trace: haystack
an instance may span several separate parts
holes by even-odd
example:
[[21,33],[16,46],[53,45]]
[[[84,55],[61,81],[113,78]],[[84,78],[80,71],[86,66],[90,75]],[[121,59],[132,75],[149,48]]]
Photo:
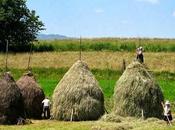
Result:
[[162,117],[163,109],[160,103],[164,100],[162,92],[158,84],[156,84],[152,76],[148,71],[145,66],[141,64],[137,61],[135,61],[128,66],[123,74],[117,82],[116,85],[114,92],[114,112],[122,116],[126,116],[143,117],[147,118],[148,117],[155,117],[160,118]]
[[96,120],[104,114],[104,98],[103,93],[97,81],[93,75],[90,71],[86,63],[85,63],[81,61],[77,61],[69,70],[64,76],[57,86],[54,91],[53,98],[53,107],[52,105],[53,118],[60,120],[71,121],[69,120],[75,121]]
[[4,73],[1,80],[0,81],[0,124],[17,124],[17,119],[24,116],[24,106],[21,93],[20,94],[20,90],[16,84],[12,76],[8,73]]
[[25,107],[24,107],[25,109],[25,113],[27,118],[32,118],[37,119],[41,118],[42,110],[42,101],[45,97],[44,93],[42,89],[36,81],[36,80],[32,73],[30,72],[26,74],[25,74],[17,81],[17,85],[18,85],[22,94],[22,95],[24,102]]

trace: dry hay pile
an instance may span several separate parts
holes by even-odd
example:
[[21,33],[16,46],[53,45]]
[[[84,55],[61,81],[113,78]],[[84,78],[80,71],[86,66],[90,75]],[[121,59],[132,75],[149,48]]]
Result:
[[108,114],[106,114],[101,117],[100,121],[109,122],[121,123],[123,121],[123,117],[122,117],[118,115],[116,115],[112,113]]
[[17,85],[18,85],[22,94],[22,95],[24,102],[25,114],[27,118],[34,118],[38,119],[41,118],[42,110],[42,101],[45,97],[44,93],[42,89],[38,84],[35,79],[35,78],[31,72],[30,72],[26,74],[25,74],[17,81]]
[[143,115],[145,118],[152,117],[162,118],[163,109],[161,105],[161,103],[163,100],[163,95],[161,90],[158,84],[156,84],[154,80],[148,71],[143,65],[136,61],[135,61],[128,66],[123,74],[117,82],[116,85],[114,92],[114,112],[122,116],[128,116],[141,117],[143,111]]
[[17,120],[19,117],[23,117],[24,113],[24,106],[21,93],[20,94],[20,90],[16,84],[12,76],[8,73],[4,73],[1,80],[0,81],[0,124],[17,124]]
[[104,113],[104,98],[103,93],[97,81],[93,75],[90,71],[86,63],[85,63],[81,61],[77,61],[69,70],[62,79],[57,86],[54,91],[53,98],[53,108],[52,110],[53,114],[53,118],[60,120],[71,121],[69,120],[78,121],[91,120],[95,120],[102,116]]
[[167,127],[166,126],[164,121],[157,118],[147,118],[146,120],[140,119],[142,118],[132,117],[125,117],[117,115],[114,113],[109,113],[111,114],[107,114],[102,117],[98,122],[93,125],[91,129],[94,130],[130,130],[130,129],[134,130],[138,129],[136,130],[143,130],[141,129],[147,130],[152,129],[152,130],[157,128],[157,129],[162,127],[163,126]]

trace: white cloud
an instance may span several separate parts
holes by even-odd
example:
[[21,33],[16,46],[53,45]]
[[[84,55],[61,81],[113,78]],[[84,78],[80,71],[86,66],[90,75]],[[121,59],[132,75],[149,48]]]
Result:
[[104,10],[99,8],[97,9],[95,9],[95,13],[101,14],[99,13],[104,13]]
[[152,4],[156,4],[159,3],[160,0],[138,0],[136,1],[143,2],[147,2]]
[[175,10],[172,15],[173,15],[174,18],[175,16]]

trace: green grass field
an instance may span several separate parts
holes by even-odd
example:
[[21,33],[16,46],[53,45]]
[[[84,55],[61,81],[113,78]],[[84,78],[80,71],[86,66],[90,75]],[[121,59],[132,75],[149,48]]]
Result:
[[[83,51],[100,51],[104,50],[113,51],[126,51],[131,52],[135,51],[136,48],[140,46],[143,46],[146,51],[149,52],[175,52],[175,39],[154,39],[140,38],[142,39],[136,38],[96,38],[92,39],[82,39],[82,45],[81,47]],[[80,47],[79,42],[80,44],[80,40],[78,39],[66,39],[64,40],[42,40],[36,43],[35,44],[33,49],[37,52],[52,51],[78,51]]]

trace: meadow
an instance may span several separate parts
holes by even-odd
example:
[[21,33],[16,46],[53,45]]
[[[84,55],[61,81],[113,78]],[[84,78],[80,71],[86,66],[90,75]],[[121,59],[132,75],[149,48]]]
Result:
[[[113,52],[105,51],[95,52],[97,51],[93,52],[82,52],[82,60],[86,62],[92,70],[93,69],[99,69],[103,70],[104,69],[121,70],[122,66],[123,59],[125,59],[127,65],[132,62],[135,58],[136,57],[135,52]],[[79,52],[42,52],[38,53],[33,53],[31,60],[31,67],[34,68],[68,68],[79,59]],[[171,52],[156,52],[158,53],[150,52],[146,52],[144,53],[145,59],[145,63],[151,71],[158,72],[170,72],[174,73],[175,71],[175,53]],[[28,60],[29,54],[27,53],[10,53],[8,57],[8,67],[11,68],[26,69],[28,65]],[[0,66],[1,68],[5,66],[5,56],[2,52],[0,55]]]
[[[82,44],[82,60],[86,62],[94,75],[99,82],[104,94],[105,100],[105,106],[108,112],[112,111],[113,103],[113,94],[115,85],[122,73],[122,63],[124,59],[127,65],[132,62],[135,58],[135,48],[141,45],[143,46],[145,50],[144,54],[145,58],[145,64],[149,69],[150,72],[154,77],[156,81],[160,86],[163,92],[165,98],[171,101],[173,107],[172,111],[175,112],[175,103],[174,105],[175,97],[175,52],[175,40],[171,39],[113,39],[83,39]],[[66,40],[40,41],[34,48],[34,51],[45,51],[43,52],[36,52],[32,54],[31,62],[30,66],[38,82],[43,89],[46,95],[51,99],[54,90],[56,86],[64,75],[74,62],[76,62],[79,58],[79,39]],[[46,120],[39,121],[37,120],[32,120],[33,124],[22,126],[0,126],[0,130],[10,130],[8,129],[17,130],[19,129],[24,130],[34,130],[32,129],[41,130],[125,130],[129,129],[138,130],[174,130],[175,128],[174,126],[170,127],[166,126],[164,121],[154,121],[154,119],[146,120],[134,119],[133,118],[131,122],[128,118],[127,120],[120,123],[105,122],[99,121],[77,122],[62,122],[51,120],[46,121]],[[27,70],[28,61],[29,53],[9,53],[8,58],[8,69],[12,74],[15,80],[18,80]],[[5,54],[0,52],[0,73],[3,73],[5,70]],[[46,50],[49,48],[46,46],[50,46],[53,50]],[[36,46],[41,49],[35,50]],[[115,48],[120,47],[117,49]]]

